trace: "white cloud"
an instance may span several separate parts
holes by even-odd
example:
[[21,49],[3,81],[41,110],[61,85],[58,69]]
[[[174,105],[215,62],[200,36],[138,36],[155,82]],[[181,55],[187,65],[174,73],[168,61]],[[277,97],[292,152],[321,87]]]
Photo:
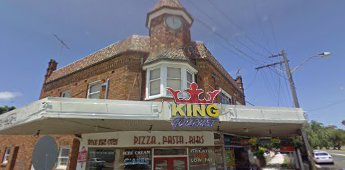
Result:
[[22,94],[17,92],[3,91],[1,92],[0,90],[0,100],[11,100],[18,97],[22,95]]

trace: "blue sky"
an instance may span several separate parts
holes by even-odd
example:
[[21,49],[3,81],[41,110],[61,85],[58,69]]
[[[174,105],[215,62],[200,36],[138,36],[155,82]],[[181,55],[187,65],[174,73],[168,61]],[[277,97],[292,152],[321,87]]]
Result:
[[[298,95],[301,105],[308,114],[309,119],[343,127],[340,122],[345,119],[345,60],[344,56],[345,52],[345,1],[341,0],[326,1],[322,0],[288,0],[180,0],[195,19],[192,29],[192,36],[194,40],[204,41],[210,50],[231,74],[235,77],[237,70],[243,76],[247,101],[256,105],[271,106],[283,106],[292,107],[292,102],[286,80],[269,69],[256,71],[257,66],[279,61],[268,57],[273,53],[278,53],[282,48],[287,51],[291,67],[297,66],[305,59],[324,51],[332,51],[332,56],[326,59],[313,59],[294,73],[294,77]],[[156,0],[107,0],[99,1],[91,0],[27,1],[11,0],[1,0],[0,8],[0,105],[14,105],[18,107],[28,104],[38,99],[47,65],[50,58],[56,59],[61,67],[133,34],[147,35],[148,31],[145,25],[146,14],[153,6]],[[53,34],[58,35],[71,49],[62,49],[58,41],[54,38]],[[275,68],[280,70],[280,65]]]

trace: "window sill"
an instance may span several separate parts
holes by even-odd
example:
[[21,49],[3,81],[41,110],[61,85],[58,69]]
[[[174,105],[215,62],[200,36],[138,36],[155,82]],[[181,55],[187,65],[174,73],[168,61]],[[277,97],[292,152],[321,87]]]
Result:
[[67,168],[67,166],[58,166],[54,169],[57,170],[66,170]]
[[152,100],[160,98],[172,98],[170,99],[174,98],[171,96],[157,95],[153,95],[155,96],[150,96],[144,99],[145,100]]

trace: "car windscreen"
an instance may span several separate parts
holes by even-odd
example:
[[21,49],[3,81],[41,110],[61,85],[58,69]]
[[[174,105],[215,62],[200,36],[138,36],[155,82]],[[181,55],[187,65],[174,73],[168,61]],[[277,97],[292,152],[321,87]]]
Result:
[[316,156],[328,156],[328,154],[326,153],[315,153]]

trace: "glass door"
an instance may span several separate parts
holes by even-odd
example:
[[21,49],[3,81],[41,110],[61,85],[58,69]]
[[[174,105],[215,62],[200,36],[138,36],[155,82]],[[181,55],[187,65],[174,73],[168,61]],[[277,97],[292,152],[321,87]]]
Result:
[[187,157],[160,157],[158,158],[154,158],[154,170],[187,170]]

